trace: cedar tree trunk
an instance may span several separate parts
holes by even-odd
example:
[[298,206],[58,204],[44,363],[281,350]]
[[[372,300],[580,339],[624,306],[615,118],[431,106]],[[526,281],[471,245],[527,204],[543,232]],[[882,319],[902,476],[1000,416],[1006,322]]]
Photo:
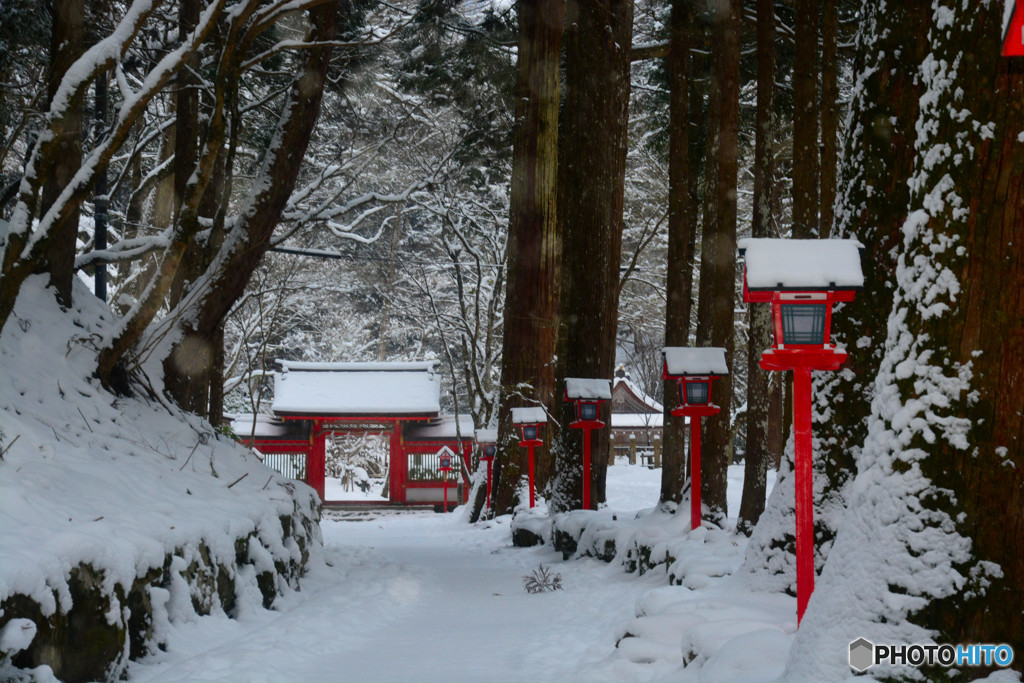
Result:
[[[553,510],[562,511],[582,507],[582,430],[568,428],[575,416],[572,402],[562,402],[566,377],[609,379],[613,378],[618,319],[618,296],[630,84],[630,49],[632,38],[633,0],[568,0],[566,13],[565,48],[565,96],[561,119],[558,211],[563,239],[557,372],[555,390],[556,405],[560,403],[554,450],[557,471],[552,502]],[[605,477],[611,446],[605,431],[592,434],[591,508],[605,500]],[[601,407],[602,421],[610,425],[610,407],[606,401]]]
[[[511,410],[512,406],[549,405],[553,396],[558,290],[557,272],[562,254],[557,222],[559,68],[565,0],[524,0],[519,3],[519,45],[507,267],[507,278],[502,357],[498,455],[495,461],[492,503],[497,514],[512,510],[520,478],[526,474],[526,453],[512,433]],[[540,468],[549,477],[551,470],[546,448],[537,449]]]

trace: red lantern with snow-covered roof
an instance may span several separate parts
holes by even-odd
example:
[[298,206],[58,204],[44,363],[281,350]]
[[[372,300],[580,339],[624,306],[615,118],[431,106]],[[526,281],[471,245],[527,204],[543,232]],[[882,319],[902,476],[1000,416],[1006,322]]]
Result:
[[479,457],[480,461],[486,462],[487,471],[486,498],[485,509],[489,511],[491,498],[492,484],[492,467],[497,449],[497,440],[498,434],[497,430],[491,429],[480,429],[476,431],[476,441],[480,449],[480,453]]
[[566,378],[564,399],[574,403],[577,420],[569,424],[570,428],[583,429],[583,468],[582,491],[582,507],[586,510],[590,509],[591,447],[591,430],[604,427],[605,423],[599,419],[601,402],[611,400],[611,382],[605,379]]
[[438,470],[441,472],[451,472],[452,470],[451,461],[452,463],[452,457],[450,452],[442,452],[439,456],[439,465]]
[[772,348],[763,352],[760,364],[761,369],[775,371],[793,370],[794,467],[797,571],[797,605],[798,623],[802,617],[814,586],[814,558],[811,387],[812,370],[837,370],[847,358],[847,352],[831,342],[831,322],[834,303],[853,300],[855,292],[863,288],[864,280],[860,258],[861,244],[854,240],[808,240],[750,238],[739,241],[740,256],[744,258],[744,301],[770,303],[772,307],[774,338]]
[[1001,56],[1006,57],[1024,57],[1024,2],[1019,1],[1015,3],[1014,13],[1006,27],[1006,31],[1003,37]]
[[529,505],[532,509],[535,505],[535,478],[534,451],[535,447],[543,444],[542,431],[547,422],[547,416],[543,408],[537,407],[514,407],[512,411],[512,423],[520,431],[520,438],[519,445],[527,447],[528,455]]
[[762,355],[761,368],[768,370],[785,370],[801,367],[823,370],[837,370],[847,356],[845,350],[837,347],[831,340],[831,320],[834,303],[853,301],[855,293],[863,287],[863,275],[860,262],[860,243],[854,240],[828,240],[756,239],[750,238],[739,241],[739,254],[745,261],[743,301],[772,304],[773,347]]
[[701,524],[702,510],[701,501],[701,417],[711,416],[720,412],[720,407],[710,402],[712,382],[728,374],[728,366],[725,355],[725,349],[717,347],[665,347],[663,351],[663,379],[675,379],[679,394],[679,405],[671,410],[673,416],[690,418],[691,437],[690,441],[691,481],[691,528],[696,530]]
[[519,445],[529,447],[543,444],[543,429],[547,422],[547,416],[542,407],[520,407],[512,409],[512,423],[519,430],[520,436]]

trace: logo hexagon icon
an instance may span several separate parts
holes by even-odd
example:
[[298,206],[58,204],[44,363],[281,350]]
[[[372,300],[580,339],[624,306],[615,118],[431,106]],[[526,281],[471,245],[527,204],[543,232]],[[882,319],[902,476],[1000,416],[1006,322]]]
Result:
[[851,642],[849,648],[849,663],[851,667],[859,672],[863,672],[868,668],[873,665],[874,661],[873,653],[874,647],[871,642],[862,637],[856,640]]

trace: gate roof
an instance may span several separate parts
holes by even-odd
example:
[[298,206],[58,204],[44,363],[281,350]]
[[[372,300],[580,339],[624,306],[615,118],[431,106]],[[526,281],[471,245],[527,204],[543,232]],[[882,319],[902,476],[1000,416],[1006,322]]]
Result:
[[275,395],[272,407],[274,413],[283,417],[357,417],[361,416],[418,417],[437,417],[440,410],[440,378],[436,371],[437,361],[411,362],[375,362],[315,363],[277,360],[280,370],[275,376]]

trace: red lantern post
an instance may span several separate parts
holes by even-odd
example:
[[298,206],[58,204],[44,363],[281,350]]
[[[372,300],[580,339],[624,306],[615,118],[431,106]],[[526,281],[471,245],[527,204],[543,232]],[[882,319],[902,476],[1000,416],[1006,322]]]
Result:
[[534,451],[535,447],[543,444],[542,430],[547,421],[547,416],[542,407],[517,407],[512,409],[512,423],[520,430],[520,438],[519,445],[528,447],[529,508],[535,507],[535,478]]
[[442,482],[444,506],[444,512],[448,513],[448,497],[447,493],[448,487],[448,473],[452,471],[451,461],[454,454],[446,445],[438,454],[439,458],[439,465],[438,469],[442,474]]
[[796,532],[797,607],[799,624],[813,591],[815,578],[813,513],[811,379],[813,370],[835,371],[848,358],[845,350],[831,343],[830,334],[832,307],[835,302],[852,301],[857,290],[862,289],[864,280],[860,260],[860,243],[854,240],[806,240],[749,238],[739,241],[740,255],[745,259],[744,302],[769,302],[772,306],[774,337],[772,348],[763,353],[760,365],[762,369],[772,371],[794,370],[793,402],[795,457],[794,469]]
[[690,418],[691,504],[691,528],[696,530],[701,524],[702,513],[701,476],[701,417],[718,414],[720,406],[710,403],[712,381],[728,374],[728,366],[725,356],[725,349],[716,347],[693,348],[689,347],[665,347],[663,351],[663,379],[676,379],[679,395],[678,406],[672,410],[672,415]]
[[496,454],[497,440],[497,430],[487,429],[481,429],[476,431],[476,439],[477,443],[480,448],[480,460],[486,462],[487,471],[486,490],[486,498],[485,509],[489,510],[490,506],[492,487],[492,465]]
[[611,400],[611,391],[610,380],[598,379],[566,378],[565,400],[575,403],[576,420],[568,425],[572,428],[583,430],[583,454],[582,509],[587,510],[591,509],[590,500],[591,476],[591,430],[605,426],[604,422],[599,419],[601,402]]

